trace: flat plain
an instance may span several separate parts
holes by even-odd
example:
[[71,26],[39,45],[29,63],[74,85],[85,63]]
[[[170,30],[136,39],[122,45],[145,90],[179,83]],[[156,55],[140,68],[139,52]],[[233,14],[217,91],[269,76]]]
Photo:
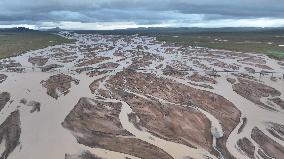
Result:
[[4,31],[0,31],[0,58],[3,58],[11,56],[15,56],[19,54],[24,53],[28,51],[33,50],[44,48],[48,46],[56,45],[64,43],[72,42],[72,41],[54,34],[36,31],[18,32]]
[[[37,158],[46,159],[92,159],[96,158],[117,159],[174,159],[202,159],[206,158],[243,159],[261,159],[272,158],[281,159],[284,155],[284,64],[281,58],[268,56],[266,52],[260,53],[254,50],[240,51],[223,48],[210,48],[191,44],[191,40],[182,40],[182,43],[176,41],[180,36],[167,35],[167,38],[150,35],[112,35],[69,32],[63,31],[54,36],[62,38],[63,43],[42,48],[32,47],[30,51],[0,60],[1,71],[0,76],[0,154],[2,159],[33,159]],[[44,38],[46,42],[53,38]],[[230,40],[228,37],[220,40]]]

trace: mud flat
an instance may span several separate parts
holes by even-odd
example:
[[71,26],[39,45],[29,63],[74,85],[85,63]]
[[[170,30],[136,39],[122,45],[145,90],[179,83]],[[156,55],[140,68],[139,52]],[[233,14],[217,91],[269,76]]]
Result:
[[239,70],[239,67],[233,64],[227,64],[223,62],[220,61],[211,65],[216,66],[222,68],[234,70]]
[[41,66],[45,65],[47,63],[48,59],[49,58],[45,58],[40,56],[35,56],[37,57],[31,57],[27,60],[34,65]]
[[10,94],[7,92],[4,92],[0,93],[0,113],[1,111],[10,99]]
[[28,101],[24,98],[20,100],[20,103],[30,107],[32,107],[30,111],[30,113],[39,112],[40,112],[40,110],[41,104],[39,102],[35,101]]
[[11,153],[12,153],[15,148],[19,145],[20,141],[19,142],[21,132],[20,121],[20,116],[19,111],[13,111],[8,117],[0,126],[0,141],[2,146],[1,147],[1,159],[7,159],[10,154]]
[[7,78],[7,75],[3,74],[0,74],[0,83],[4,82]]
[[85,98],[81,98],[77,104],[71,112],[67,116],[62,124],[65,128],[69,129],[76,138],[79,143],[91,147],[97,147],[128,154],[139,157],[139,158],[152,159],[158,158],[165,159],[172,159],[167,153],[160,149],[141,140],[134,138],[130,133],[123,129],[121,124],[119,120],[119,114],[121,110],[121,104],[117,103],[103,102]]
[[274,158],[279,159],[283,158],[284,154],[284,147],[278,143],[271,139],[256,127],[252,130],[252,139],[256,141],[260,146],[263,151],[261,156],[264,156],[264,158],[269,158],[273,157]]
[[87,58],[89,59],[81,59],[78,64],[75,65],[78,67],[79,67],[91,65],[104,61],[110,59],[107,57],[95,57],[91,59]]
[[241,151],[243,151],[249,158],[254,159],[254,155],[255,147],[247,138],[243,138],[239,140],[238,140],[237,144]]
[[[224,136],[217,141],[217,145],[222,151],[223,155],[231,157],[225,146],[226,140],[230,133],[239,122],[240,112],[234,105],[219,95],[204,91],[199,90],[167,79],[157,77],[151,74],[140,73],[132,71],[124,71],[116,74],[116,76],[111,77],[108,82],[112,85],[110,89],[116,97],[114,98],[122,99],[129,103],[132,108],[144,124],[148,131],[152,132],[157,135],[164,136],[168,138],[174,138],[175,141],[179,141],[184,143],[188,142],[195,146],[202,147],[212,152],[212,147],[209,146],[211,137],[208,133],[208,125],[201,126],[200,123],[192,123],[193,119],[189,119],[187,124],[185,118],[191,115],[185,115],[186,111],[175,106],[168,106],[168,107],[157,104],[151,104],[151,102],[143,100],[139,102],[133,102],[131,105],[131,99],[129,93],[122,91],[124,90],[128,90],[135,93],[145,95],[145,96],[150,95],[159,99],[182,105],[194,105],[213,114],[220,122],[224,130]],[[195,138],[199,141],[192,142],[194,135],[198,135],[198,133],[203,134],[203,137]],[[183,130],[183,127],[179,126],[179,122],[187,125],[188,130]],[[196,119],[202,120],[202,117],[194,113]],[[162,128],[161,124],[165,125],[165,130],[158,128]],[[171,125],[171,121],[180,121]],[[199,124],[200,127],[196,131],[195,127]],[[180,134],[177,136],[173,136],[173,134]],[[204,117],[203,122],[207,123]],[[205,140],[209,143],[204,144]],[[191,137],[187,134],[193,134]],[[171,112],[175,112],[172,115]],[[137,97],[132,99],[137,99]],[[186,113],[190,113],[190,111]],[[207,131],[207,133],[203,133]]]
[[42,72],[46,72],[56,68],[60,68],[65,66],[61,65],[55,64],[50,64],[48,65],[47,65],[41,68],[42,70]]
[[172,67],[167,65],[165,69],[163,69],[163,74],[166,75],[172,76],[175,77],[181,77],[179,78],[184,77],[188,74],[187,72],[183,72],[176,69]]
[[120,65],[118,63],[110,62],[106,63],[105,63],[98,65],[99,68],[110,69],[114,69],[118,67]]
[[150,65],[154,61],[157,59],[159,59],[163,58],[156,55],[155,55],[145,52],[142,53],[138,54],[138,57],[136,57],[133,59],[133,63],[128,67],[131,69],[136,69],[141,68],[145,67],[144,68]]
[[232,73],[233,76],[246,79],[251,80],[257,81],[257,79],[253,76],[246,73]]
[[260,101],[260,100],[262,97],[266,97],[273,96],[271,97],[279,96],[282,94],[277,90],[271,87],[261,83],[245,79],[241,78],[238,78],[239,83],[234,84],[233,86],[233,90],[240,95],[258,105],[271,110],[275,110],[276,109],[272,108],[265,104]]
[[282,66],[284,66],[284,62],[280,62],[279,60],[278,64]]
[[14,60],[7,60],[0,62],[0,68],[6,68],[17,67],[21,67],[22,65],[18,62],[17,62]]
[[70,76],[63,74],[58,74],[56,75],[50,76],[48,80],[44,81],[41,82],[43,87],[47,88],[47,94],[56,99],[62,94],[66,95],[67,94],[69,93],[69,89],[71,88],[71,82],[74,82],[75,84],[79,84],[79,81],[75,79]]
[[87,73],[87,75],[91,77],[93,77],[105,74],[111,72],[110,70],[101,70],[103,71],[98,70],[94,70]]
[[105,79],[106,81],[106,77],[104,76],[102,77],[97,79],[92,82],[89,86],[90,89],[92,93],[96,93],[94,92],[99,91],[101,84]]
[[237,80],[232,78],[228,78],[226,79],[229,83],[234,84]]
[[245,126],[246,126],[247,122],[247,118],[243,117],[242,119],[242,123],[238,130],[238,134],[241,133]]
[[212,78],[205,76],[200,75],[197,73],[195,73],[195,74],[189,77],[188,79],[195,82],[203,82],[212,84],[216,84],[218,82]]
[[284,108],[284,102],[281,98],[277,97],[275,98],[270,98],[269,100],[273,101],[275,103],[281,107],[283,110]]
[[104,158],[97,157],[97,156],[93,154],[88,151],[84,152],[80,153],[82,154],[77,155],[73,155],[67,154],[65,155],[65,159],[102,159]]
[[284,141],[284,125],[279,124],[271,122],[267,123],[268,125],[268,127],[266,128],[270,133],[271,134],[275,137],[283,141]]
[[164,105],[154,100],[149,99],[145,99],[141,97],[130,94],[125,93],[123,100],[127,102],[131,107],[135,114],[140,120],[135,123],[137,127],[146,128],[150,132],[161,138],[171,141],[183,144],[193,148],[200,147],[212,151],[212,137],[210,131],[210,123],[208,119],[201,113],[193,109],[188,108],[180,106],[170,105]]

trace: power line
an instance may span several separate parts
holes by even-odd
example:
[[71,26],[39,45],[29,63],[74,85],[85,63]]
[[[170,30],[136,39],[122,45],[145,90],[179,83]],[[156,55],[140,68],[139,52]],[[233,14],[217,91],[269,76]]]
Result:
[[[233,70],[202,70],[182,69],[172,69],[166,68],[168,69],[149,68],[112,68],[92,67],[77,67],[79,68],[74,67],[65,69],[56,70],[54,69],[61,68],[63,67],[58,67],[57,68],[53,68],[49,69],[52,70],[60,72],[77,72],[81,70],[82,72],[87,71],[92,71],[96,70],[105,71],[152,71],[177,72],[181,72],[204,73],[210,74],[212,75],[220,73],[241,73],[258,74],[262,75],[269,74],[283,74],[284,77],[284,71],[264,71],[264,70],[256,72],[243,71]],[[23,66],[19,67],[9,67],[5,69],[30,69],[34,70],[31,72],[36,72],[35,68],[36,69],[42,69],[47,68],[44,66]],[[5,70],[1,69],[0,72],[18,72],[16,71],[10,70]],[[47,72],[41,70],[42,73]]]

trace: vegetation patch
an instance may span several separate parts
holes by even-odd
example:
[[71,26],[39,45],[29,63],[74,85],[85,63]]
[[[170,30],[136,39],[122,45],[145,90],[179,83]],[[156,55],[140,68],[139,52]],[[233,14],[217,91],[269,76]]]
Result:
[[58,35],[38,31],[18,32],[8,32],[0,31],[0,59],[4,58],[18,55],[26,52],[31,50],[35,50],[47,47],[48,46],[58,45],[63,43],[67,43],[74,42],[74,40],[67,39]]
[[243,32],[239,33],[198,33],[183,35],[173,36],[175,35],[158,35],[156,40],[163,41],[173,43],[188,45],[194,46],[205,47],[216,49],[223,49],[227,50],[243,52],[260,53],[266,54],[270,57],[279,60],[284,60],[284,47],[281,45],[284,44],[284,37],[277,35],[273,33],[267,33],[265,34],[249,32]]

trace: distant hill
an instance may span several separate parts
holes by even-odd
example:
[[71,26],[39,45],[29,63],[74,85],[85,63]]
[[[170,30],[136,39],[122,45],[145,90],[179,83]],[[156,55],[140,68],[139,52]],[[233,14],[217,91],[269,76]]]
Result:
[[25,27],[14,27],[12,28],[0,28],[0,32],[37,32],[37,30],[30,29]]
[[61,27],[54,27],[56,28],[47,29],[43,29],[40,31],[53,32],[57,32],[64,31],[66,30],[59,28]]

